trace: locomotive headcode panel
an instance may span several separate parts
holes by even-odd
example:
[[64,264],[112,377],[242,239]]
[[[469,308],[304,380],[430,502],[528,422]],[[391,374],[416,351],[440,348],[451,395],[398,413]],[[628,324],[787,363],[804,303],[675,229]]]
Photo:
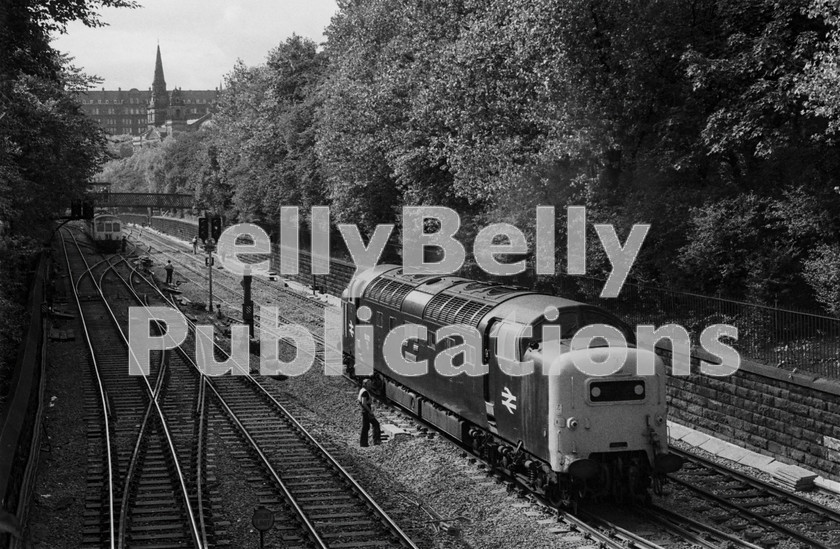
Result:
[[[662,361],[650,352],[635,348],[634,333],[625,323],[597,307],[523,289],[434,275],[405,275],[398,266],[382,265],[356,276],[343,296],[346,350],[371,344],[372,368],[386,396],[465,443],[493,464],[525,478],[535,491],[547,495],[555,504],[600,495],[645,497],[652,482],[656,490],[665,480],[664,474],[678,468],[681,463],[667,452],[665,370]],[[403,375],[390,368],[382,347],[389,333],[403,324],[415,324],[428,330],[425,338],[405,338],[398,350],[403,360],[426,361],[425,374]],[[478,336],[473,349],[461,345],[469,335],[436,337],[446,327],[465,327]],[[637,376],[637,363],[644,354],[655,363],[653,376]],[[583,348],[572,347],[573,335],[585,326],[594,337]],[[613,365],[603,372],[579,367],[583,364],[599,365]],[[359,341],[360,326],[372,331],[368,342]],[[371,311],[368,319],[359,319],[355,313],[363,306]],[[447,359],[442,369],[435,366],[435,359]],[[452,375],[452,367],[473,373]]]

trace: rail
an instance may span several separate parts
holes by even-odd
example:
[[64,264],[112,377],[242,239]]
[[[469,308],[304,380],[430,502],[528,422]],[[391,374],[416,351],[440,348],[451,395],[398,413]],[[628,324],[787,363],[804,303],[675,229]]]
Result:
[[[203,547],[203,537],[196,522],[182,470],[166,419],[157,400],[157,392],[150,385],[144,375],[145,386],[150,399],[148,412],[152,409],[158,418],[177,478],[180,491],[183,497],[191,536],[196,547]],[[120,338],[130,354],[132,352],[128,339],[105,296],[102,287],[102,279],[97,283],[92,273],[92,268],[84,257],[74,235],[68,231],[69,235],[79,250],[82,259],[87,269],[76,282],[76,287],[85,278],[89,276],[99,297],[104,305],[109,316],[114,323]],[[115,533],[115,524],[118,519],[116,515],[113,486],[114,479],[111,477],[110,504],[110,537],[111,547],[118,545],[122,548],[124,541],[124,513],[120,513],[118,529]],[[91,356],[95,356],[94,349],[88,337],[87,328],[84,328],[88,339]],[[108,260],[108,265],[102,276],[114,267]],[[84,318],[77,294],[77,302],[82,319]],[[117,275],[130,290],[130,287],[117,272]],[[100,390],[102,395],[101,378],[97,372],[97,377],[100,382]],[[135,295],[135,299],[142,303],[139,297]]]
[[[280,402],[251,375],[248,365],[241,365],[233,358],[233,364],[239,371],[238,376],[246,380],[286,418],[309,444],[314,447],[325,460],[358,495],[365,504],[378,516],[383,525],[395,535],[402,545],[413,549],[417,549],[411,539],[376,502],[373,498],[353,477]],[[217,389],[213,379],[202,372],[190,356],[179,347],[176,350],[194,370],[200,374],[205,381],[209,390],[216,396],[222,407],[244,435],[285,496],[314,542],[321,547],[327,546],[320,536],[315,526],[306,515],[302,508],[298,506],[285,483],[228,405],[225,399]],[[172,299],[156,288],[159,296],[170,303],[174,308],[178,308]],[[230,358],[225,351],[214,342],[213,345],[217,351]],[[189,329],[195,334],[195,324],[187,318]]]

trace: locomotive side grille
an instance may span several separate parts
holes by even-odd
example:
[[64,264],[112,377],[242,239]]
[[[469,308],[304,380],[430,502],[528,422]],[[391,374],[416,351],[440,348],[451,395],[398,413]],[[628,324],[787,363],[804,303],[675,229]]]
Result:
[[441,312],[441,316],[440,321],[445,325],[450,325],[454,323],[458,312],[462,307],[469,302],[467,300],[459,297],[452,297],[444,306]]
[[480,319],[484,316],[491,310],[493,309],[493,305],[486,305],[478,310],[473,316],[467,323],[473,325],[477,324]]
[[395,308],[400,308],[405,297],[413,288],[412,285],[403,283],[395,280],[382,289],[381,298],[382,302]]
[[396,280],[380,278],[368,286],[365,292],[365,298],[396,308],[400,308],[405,297],[415,286]]
[[471,301],[465,304],[458,312],[455,318],[455,323],[470,324],[475,314],[484,307],[481,302]]
[[438,294],[427,305],[424,312],[424,319],[435,321],[444,325],[459,324],[475,325],[477,321],[493,308],[493,305],[471,300],[458,296],[453,296],[445,294]]
[[439,320],[441,311],[446,303],[451,299],[451,296],[444,294],[438,294],[427,305],[424,312],[424,318],[432,320]]
[[383,289],[387,286],[390,281],[383,278],[377,280],[367,288],[365,294],[365,298],[374,301],[380,301],[380,299]]

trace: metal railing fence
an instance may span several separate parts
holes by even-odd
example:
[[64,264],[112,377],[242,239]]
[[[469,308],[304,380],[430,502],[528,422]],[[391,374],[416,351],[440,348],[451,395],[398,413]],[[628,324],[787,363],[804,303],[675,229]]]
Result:
[[789,370],[796,369],[840,380],[840,319],[820,312],[798,311],[755,304],[631,283],[626,283],[617,298],[599,298],[604,281],[597,278],[559,274],[549,284],[556,295],[597,305],[619,316],[632,325],[651,324],[657,327],[667,324],[679,324],[689,332],[693,344],[698,346],[700,333],[707,327],[716,324],[730,324],[738,329],[738,341],[723,340],[738,350],[742,357]]

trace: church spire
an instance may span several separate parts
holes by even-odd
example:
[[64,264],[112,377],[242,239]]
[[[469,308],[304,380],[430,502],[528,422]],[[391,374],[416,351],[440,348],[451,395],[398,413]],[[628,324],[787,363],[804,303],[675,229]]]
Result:
[[159,126],[165,123],[169,100],[164,77],[162,63],[160,48],[158,43],[157,50],[154,78],[152,86],[151,95],[147,112],[147,124],[150,128]]
[[153,86],[153,91],[155,95],[166,92],[166,83],[164,77],[160,48],[158,44],[156,59]]

